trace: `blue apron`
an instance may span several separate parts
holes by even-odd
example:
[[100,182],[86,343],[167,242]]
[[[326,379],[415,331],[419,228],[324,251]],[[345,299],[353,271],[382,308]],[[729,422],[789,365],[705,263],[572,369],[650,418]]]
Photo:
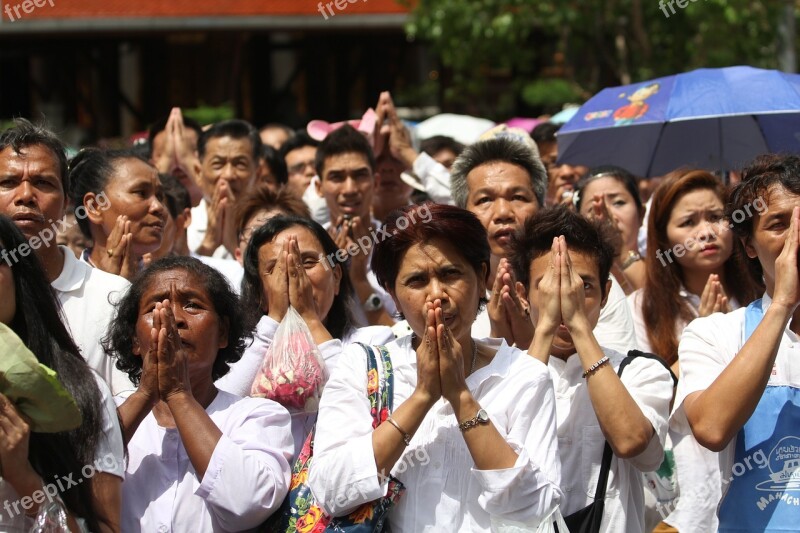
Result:
[[[723,483],[730,479],[730,486],[719,508],[719,532],[769,532],[800,531],[800,389],[792,386],[774,386],[768,385],[753,414],[737,435],[732,472],[723,475]],[[748,339],[764,316],[760,299],[747,306],[745,315],[744,340]]]

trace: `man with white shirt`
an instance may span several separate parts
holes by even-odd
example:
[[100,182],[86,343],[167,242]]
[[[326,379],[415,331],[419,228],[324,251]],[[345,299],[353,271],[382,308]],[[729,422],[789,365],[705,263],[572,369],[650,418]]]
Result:
[[66,324],[89,366],[105,380],[114,394],[134,388],[125,374],[115,368],[114,361],[105,354],[101,343],[114,312],[113,304],[130,285],[125,279],[94,268],[78,260],[68,248],[55,245],[55,229],[64,226],[68,185],[67,163],[64,146],[54,134],[23,119],[18,119],[14,127],[0,134],[0,214],[10,217],[29,240],[30,245],[41,262],[61,304]]
[[396,308],[389,294],[381,288],[372,272],[369,263],[376,236],[375,230],[381,225],[371,217],[371,210],[375,179],[375,160],[371,146],[365,136],[350,126],[346,125],[329,134],[317,149],[315,167],[320,180],[317,184],[318,194],[325,199],[331,216],[330,222],[326,227],[339,248],[346,251],[349,258],[348,273],[355,292],[354,296],[360,305],[356,311],[364,316],[371,325],[386,325],[391,326],[394,322],[391,317]]
[[[718,452],[723,497],[718,509],[719,532],[797,531],[800,520],[800,501],[797,497],[797,477],[800,460],[800,337],[800,283],[798,272],[800,256],[800,156],[771,154],[758,157],[743,171],[741,183],[734,188],[725,213],[735,233],[742,241],[751,263],[751,276],[763,279],[766,289],[763,298],[727,314],[717,313],[695,320],[684,330],[678,350],[681,372],[671,423],[671,428],[687,435],[690,430],[701,445]],[[693,497],[693,492],[711,492],[704,487],[686,489],[681,486],[681,497]],[[750,209],[759,198],[767,204],[765,212]]]
[[[492,286],[486,310],[479,314],[473,326],[473,336],[478,338],[498,337],[526,349],[534,335],[524,294],[520,292],[514,274],[505,259],[509,252],[513,235],[523,225],[524,221],[544,206],[547,183],[547,173],[540,159],[536,146],[527,134],[518,136],[513,130],[499,130],[494,138],[480,141],[466,148],[452,166],[451,186],[453,199],[456,205],[474,213],[486,228],[492,253],[490,279]],[[601,311],[595,334],[601,345],[626,353],[637,346],[632,317],[621,288],[612,277],[608,301]]]
[[644,497],[642,472],[655,471],[662,463],[673,384],[669,370],[663,363],[643,354],[630,360],[618,375],[626,356],[599,343],[593,333],[611,285],[609,274],[615,253],[613,247],[594,224],[576,213],[562,206],[541,211],[525,222],[513,244],[509,261],[530,302],[531,319],[536,324],[534,338],[528,351],[529,355],[548,365],[555,389],[558,444],[562,468],[561,487],[564,497],[560,505],[565,518],[594,504],[606,442],[612,453],[606,487],[600,532],[644,533]]
[[203,191],[203,199],[198,206],[192,209],[192,222],[188,232],[188,242],[190,250],[200,255],[209,256],[232,260],[238,242],[234,226],[234,212],[236,199],[256,182],[261,141],[256,129],[244,120],[227,120],[213,125],[202,134],[198,142],[198,150],[201,166],[201,184]]

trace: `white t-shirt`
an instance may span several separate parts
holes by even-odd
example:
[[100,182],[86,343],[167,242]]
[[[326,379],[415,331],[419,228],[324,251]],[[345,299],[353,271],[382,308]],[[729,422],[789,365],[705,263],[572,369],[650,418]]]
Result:
[[[187,245],[191,252],[195,252],[201,246],[206,234],[208,223],[207,203],[204,197],[197,206],[191,209],[191,213],[192,219],[189,228],[187,228]],[[224,245],[220,245],[211,256],[215,258],[234,260],[233,255],[226,249]]]
[[64,257],[64,266],[61,273],[51,284],[61,304],[66,325],[89,366],[105,380],[114,395],[137,388],[130,382],[126,374],[116,368],[114,359],[106,355],[101,345],[102,338],[107,334],[109,325],[115,313],[115,305],[121,298],[131,284],[123,278],[92,267],[86,263],[77,259],[71,251],[64,246],[59,246]]
[[[280,506],[288,491],[291,473],[289,463],[293,454],[289,414],[283,407],[269,400],[253,398],[241,398],[221,390],[205,411],[223,434],[214,450],[204,476],[200,479],[191,463],[177,428],[166,428],[159,426],[152,412],[147,415],[128,444],[128,464],[122,492],[121,530],[127,532],[190,532],[204,533],[248,530],[257,527]],[[117,397],[117,402],[122,404],[123,398]]]
[[[91,466],[94,471],[111,474],[124,479],[125,466],[122,436],[116,412],[116,406],[109,389],[103,379],[93,373],[98,385],[101,396],[102,405],[101,412],[101,435],[95,451],[95,460]],[[34,519],[25,515],[25,511],[21,506],[13,507],[13,504],[19,502],[19,496],[12,486],[0,477],[0,501],[8,502],[9,506],[0,512],[0,530],[4,533],[28,533],[33,525]],[[86,480],[81,473],[77,473],[68,480],[62,479],[43,479],[52,495],[53,490],[61,491],[61,486],[65,489],[75,482]],[[86,474],[90,473],[89,467],[85,466]]]
[[[636,340],[631,313],[626,302],[625,294],[617,281],[611,276],[612,283],[606,304],[601,310],[598,322],[593,333],[599,344],[624,354],[636,347]],[[477,316],[471,330],[473,338],[486,338],[491,336],[491,324],[487,310],[484,308]],[[491,295],[487,292],[487,298]]]
[[[242,397],[250,396],[251,387],[275,336],[279,323],[265,314],[257,324],[252,344],[247,347],[241,359],[232,365],[229,372],[215,383],[217,388]],[[318,346],[329,375],[333,372],[344,346],[358,342],[370,345],[385,344],[395,339],[390,327],[383,326],[370,326],[351,330],[344,340],[334,339],[324,342]],[[292,431],[296,455],[300,452],[307,436],[317,419],[316,413],[306,414],[291,414],[292,418]]]
[[[629,459],[612,458],[607,487],[601,531],[608,532],[644,533],[644,497],[642,472],[656,470],[662,463],[673,384],[669,373],[662,364],[640,356],[626,366],[621,377],[621,381],[654,429],[654,434],[648,446],[639,456]],[[551,355],[548,365],[555,389],[558,424],[558,443],[562,468],[562,488],[564,495],[561,507],[562,515],[567,516],[591,504],[594,498],[605,442],[589,393],[579,356],[575,353],[565,361]],[[603,348],[616,372],[625,356],[615,351]]]
[[[535,530],[539,523],[555,509],[561,497],[552,384],[546,366],[525,353],[503,343],[489,365],[479,369],[466,379],[467,386],[475,398],[488,413],[493,424],[519,456],[515,465],[507,469],[486,471],[476,469],[450,405],[443,397],[428,412],[392,473],[407,489],[391,512],[388,521],[394,533],[490,531],[493,521],[527,524]],[[384,495],[387,489],[387,480],[379,481],[372,443],[372,418],[367,394],[367,358],[359,346],[348,346],[323,394],[316,433],[314,462],[309,475],[309,483],[316,500],[328,511],[337,516]],[[417,382],[417,362],[410,335],[387,344],[394,370],[393,408],[397,409],[412,395]]]
[[[691,531],[699,533],[711,533],[717,531],[718,521],[716,515],[716,509],[721,497],[719,463],[718,454],[700,445],[691,433],[683,434],[671,428],[669,434],[672,444],[679,487],[686,487],[686,498],[682,494],[675,503],[674,508],[653,508],[663,517],[668,514],[664,521],[680,531]],[[627,297],[632,312],[639,349],[648,352],[652,352],[643,315],[643,290],[639,289]],[[682,287],[679,294],[686,300],[696,317],[701,298]],[[676,332],[679,337],[688,324],[681,320],[676,320]],[[703,494],[696,497],[692,494],[696,487],[703,487]],[[732,309],[738,309],[738,304],[734,298],[731,302]]]
[[[718,377],[744,346],[744,325],[746,308],[741,308],[726,314],[718,313],[692,321],[684,330],[679,347],[679,357],[681,364],[681,373],[670,423],[671,429],[682,434],[690,434],[691,430],[686,415],[683,404],[686,397],[693,393],[706,390]],[[772,373],[767,385],[789,385],[800,388],[800,366],[796,364],[800,357],[800,337],[789,329],[788,324],[781,339]],[[722,493],[723,498],[731,478],[736,440],[736,436],[718,456],[719,476],[700,486],[681,488],[681,497],[704,497],[708,494]],[[762,308],[766,312],[772,300],[766,293],[762,298]]]

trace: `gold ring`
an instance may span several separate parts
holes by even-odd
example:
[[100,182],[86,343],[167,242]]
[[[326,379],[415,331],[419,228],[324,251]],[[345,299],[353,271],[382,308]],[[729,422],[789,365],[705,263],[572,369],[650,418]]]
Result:
[[109,258],[113,257],[113,249],[108,249],[107,252],[107,254]]

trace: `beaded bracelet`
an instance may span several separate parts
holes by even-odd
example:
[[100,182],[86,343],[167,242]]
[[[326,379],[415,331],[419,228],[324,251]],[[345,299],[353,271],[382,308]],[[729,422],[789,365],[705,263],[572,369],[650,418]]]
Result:
[[411,441],[411,436],[403,430],[400,426],[390,415],[386,420],[388,422],[396,428],[401,434],[404,442],[406,446],[409,446]]
[[590,367],[589,369],[582,373],[582,377],[585,378],[592,374],[603,365],[609,362],[608,356],[604,356]]

